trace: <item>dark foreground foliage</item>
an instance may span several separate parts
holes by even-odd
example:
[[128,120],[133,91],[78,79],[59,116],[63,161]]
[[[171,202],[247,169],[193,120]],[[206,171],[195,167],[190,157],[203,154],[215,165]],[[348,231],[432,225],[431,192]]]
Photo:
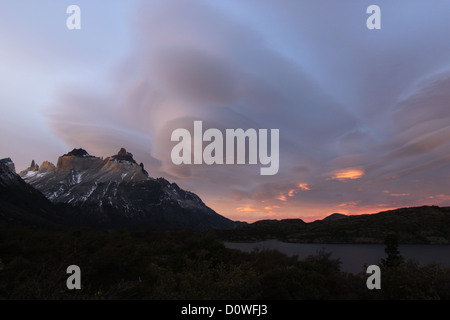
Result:
[[[421,267],[414,263],[400,261],[396,264],[382,265],[382,290],[368,290],[366,286],[367,276],[364,271],[356,275],[341,272],[339,260],[330,259],[330,253],[320,252],[303,260],[285,255],[277,251],[258,251],[246,253],[228,249],[211,233],[193,233],[185,231],[67,231],[63,232],[35,230],[22,227],[8,227],[0,228],[0,299],[212,299],[216,300],[265,299],[450,299],[450,270],[435,266]],[[67,267],[74,264],[81,268],[81,290],[67,290],[66,281],[69,276],[66,272]]]

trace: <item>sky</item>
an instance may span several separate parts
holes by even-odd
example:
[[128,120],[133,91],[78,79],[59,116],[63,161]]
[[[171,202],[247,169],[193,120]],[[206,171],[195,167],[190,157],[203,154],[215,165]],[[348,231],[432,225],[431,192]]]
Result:
[[[105,157],[115,154],[124,146],[152,177],[163,177],[199,195],[207,205],[228,218],[250,222],[263,219],[299,218],[310,222],[336,212],[347,214],[374,213],[400,207],[428,205],[450,206],[450,27],[450,2],[418,0],[314,0],[225,0],[71,1],[24,0],[0,2],[0,158],[11,157],[19,171],[28,167],[32,160],[41,163],[46,160],[56,163],[58,157],[75,148],[84,148],[92,155]],[[279,170],[276,175],[260,176],[260,165],[174,165],[170,156],[172,148],[171,133],[177,128],[192,129],[195,120],[203,122],[204,128],[231,129],[279,129]],[[81,11],[81,30],[69,30],[66,25],[68,5],[77,4]],[[366,25],[368,6],[379,5],[381,12],[381,29],[369,30]]]

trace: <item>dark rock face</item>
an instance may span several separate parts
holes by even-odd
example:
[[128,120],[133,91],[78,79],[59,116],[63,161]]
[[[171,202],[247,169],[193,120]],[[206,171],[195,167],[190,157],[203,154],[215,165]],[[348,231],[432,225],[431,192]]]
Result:
[[26,170],[20,173],[23,179],[32,186],[40,191],[54,204],[69,206],[79,220],[106,227],[125,227],[169,229],[176,228],[202,230],[217,228],[229,228],[235,226],[234,222],[218,214],[213,210],[205,205],[201,199],[193,193],[184,190],[162,178],[155,179],[149,176],[141,164],[137,164],[132,155],[123,148],[115,155],[104,159],[92,156],[82,149],[75,149],[59,158],[56,167],[49,163],[42,164],[39,170]]
[[22,180],[22,178],[15,172],[14,165],[10,158],[0,160],[0,221],[11,223],[16,223],[24,225],[39,226],[55,226],[63,223],[64,217],[57,211],[55,206],[40,192]]
[[62,156],[74,156],[84,158],[89,158],[94,156],[89,155],[87,151],[81,148],[78,149],[74,148],[73,150]]
[[10,159],[12,158],[6,158],[4,159],[0,159],[0,164],[1,164],[7,167],[10,171],[14,173],[16,172],[15,170],[15,166],[12,160]]
[[36,164],[34,160],[33,159],[30,166],[30,170],[37,171],[39,170],[39,165]]

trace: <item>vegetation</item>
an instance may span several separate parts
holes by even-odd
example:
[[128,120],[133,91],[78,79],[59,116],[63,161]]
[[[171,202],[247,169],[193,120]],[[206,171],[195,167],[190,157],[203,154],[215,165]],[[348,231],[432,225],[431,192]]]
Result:
[[[340,271],[340,261],[331,259],[328,252],[319,252],[300,261],[297,257],[289,257],[277,251],[256,251],[248,253],[227,249],[213,232],[197,233],[185,231],[132,231],[128,230],[100,231],[88,230],[54,231],[37,230],[22,226],[0,226],[0,299],[166,299],[170,300],[187,299],[243,300],[248,299],[450,299],[450,270],[436,266],[420,266],[413,262],[395,259],[398,263],[393,264],[389,262],[398,255],[395,251],[395,242],[391,246],[386,261],[380,264],[382,271],[382,290],[368,290],[366,286],[367,275],[363,269],[360,274],[348,274]],[[66,286],[66,268],[73,263],[81,268],[81,290],[68,290]]]

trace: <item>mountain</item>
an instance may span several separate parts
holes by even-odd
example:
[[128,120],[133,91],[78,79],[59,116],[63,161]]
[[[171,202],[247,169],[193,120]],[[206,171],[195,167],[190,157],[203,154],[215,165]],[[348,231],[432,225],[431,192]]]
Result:
[[259,221],[251,224],[240,226],[232,230],[221,230],[217,232],[223,240],[232,241],[258,241],[270,239],[276,239],[287,242],[312,243],[384,243],[388,235],[396,235],[401,243],[446,244],[450,244],[450,207],[424,206],[420,207],[401,208],[372,214],[352,215],[333,214],[321,220],[306,223],[299,219],[273,220],[263,222]]
[[324,221],[330,221],[337,220],[345,218],[349,217],[348,216],[343,214],[338,213],[334,213],[328,216],[321,220]]
[[11,224],[11,223],[32,226],[40,226],[53,227],[64,223],[64,216],[60,214],[56,207],[40,192],[22,180],[20,176],[15,171],[15,166],[10,158],[0,159],[0,222]]
[[33,161],[30,167],[19,174],[24,181],[44,194],[46,198],[56,205],[67,208],[77,220],[102,227],[122,227],[168,229],[178,228],[185,229],[205,230],[215,228],[228,228],[236,226],[234,222],[218,214],[207,206],[203,202],[196,194],[182,189],[177,185],[162,178],[151,178],[142,163],[138,164],[134,159],[132,154],[122,148],[117,154],[104,159],[93,156],[83,149],[74,149],[58,158],[56,166],[48,161],[38,166]]

